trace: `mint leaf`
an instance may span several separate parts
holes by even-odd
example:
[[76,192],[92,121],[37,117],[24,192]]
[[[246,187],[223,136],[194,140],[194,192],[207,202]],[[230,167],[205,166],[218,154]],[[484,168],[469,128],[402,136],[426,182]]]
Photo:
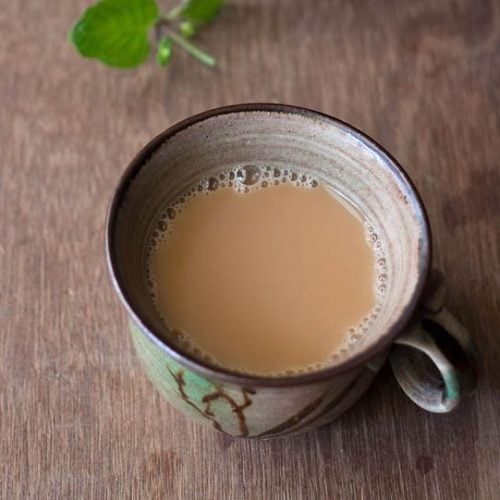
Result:
[[173,41],[171,37],[166,36],[161,39],[159,43],[157,48],[156,59],[158,65],[162,66],[166,66],[170,61],[172,55],[172,51]]
[[89,8],[75,25],[70,33],[70,37],[77,50],[82,56],[97,59],[110,66],[121,68],[132,68],[140,64],[148,57],[150,50],[148,31],[158,19],[159,15],[158,7],[155,0],[101,0]]
[[182,6],[180,14],[183,18],[198,24],[208,23],[217,17],[224,3],[224,0],[187,0]]

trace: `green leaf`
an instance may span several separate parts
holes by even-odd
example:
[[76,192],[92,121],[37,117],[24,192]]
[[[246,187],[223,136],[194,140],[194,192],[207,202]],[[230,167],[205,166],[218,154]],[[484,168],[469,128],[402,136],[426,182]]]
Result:
[[158,19],[159,15],[158,7],[155,0],[102,0],[89,8],[75,25],[70,34],[70,38],[77,50],[82,56],[97,59],[110,66],[121,68],[131,68],[139,65],[148,57],[150,50],[148,35],[149,30]]
[[166,36],[161,39],[158,45],[156,56],[156,60],[158,65],[162,66],[166,66],[170,61],[172,55],[172,51],[173,41],[171,37]]
[[224,3],[224,0],[188,0],[182,5],[181,16],[184,18],[197,24],[207,23],[216,18],[220,11]]

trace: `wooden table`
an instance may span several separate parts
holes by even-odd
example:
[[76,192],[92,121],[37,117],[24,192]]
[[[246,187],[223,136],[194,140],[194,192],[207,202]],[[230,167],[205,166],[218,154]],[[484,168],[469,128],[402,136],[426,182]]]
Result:
[[[10,0],[0,8],[0,148],[0,494],[2,499],[132,498],[207,499],[500,499],[500,198],[500,4],[492,0],[402,2],[397,0],[246,0],[229,4],[219,21],[200,35],[199,43],[218,57],[221,66],[213,72],[178,52],[167,72],[150,65],[133,72],[118,72],[78,57],[66,40],[68,29],[87,5],[88,1]],[[111,288],[104,262],[103,227],[106,208],[123,169],[140,147],[173,122],[208,108],[245,101],[280,101],[319,109],[356,125],[387,147],[407,169],[422,194],[432,222],[436,265],[445,271],[450,289],[449,305],[470,328],[482,350],[484,369],[477,392],[451,415],[428,414],[411,403],[398,388],[389,370],[384,368],[369,393],[333,425],[310,434],[268,442],[235,440],[196,426],[172,410],[146,379],[129,341],[125,314]]]

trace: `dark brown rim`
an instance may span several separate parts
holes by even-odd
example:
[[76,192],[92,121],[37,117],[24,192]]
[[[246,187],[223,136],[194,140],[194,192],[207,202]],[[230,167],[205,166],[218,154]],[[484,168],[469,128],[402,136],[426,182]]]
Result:
[[[388,348],[396,336],[401,333],[416,309],[429,272],[432,249],[431,237],[428,217],[419,194],[409,177],[393,156],[375,141],[359,130],[343,121],[320,112],[297,106],[266,103],[248,103],[221,107],[206,111],[188,118],[172,126],[157,136],[139,152],[124,171],[109,208],[106,219],[106,254],[108,267],[114,288],[131,317],[152,342],[181,365],[199,374],[213,379],[245,386],[288,386],[305,384],[327,379],[361,366],[378,354]],[[129,186],[142,167],[151,157],[161,144],[181,131],[197,123],[216,116],[243,112],[271,112],[295,114],[321,120],[341,127],[379,155],[392,175],[397,176],[407,190],[408,199],[413,205],[418,216],[421,233],[419,248],[419,274],[416,286],[407,305],[403,309],[399,317],[387,332],[365,350],[356,354],[337,365],[314,372],[284,377],[272,377],[248,375],[216,366],[195,358],[187,353],[180,352],[174,347],[156,335],[150,325],[136,313],[127,291],[121,285],[115,261],[114,248],[114,227],[118,211]]]

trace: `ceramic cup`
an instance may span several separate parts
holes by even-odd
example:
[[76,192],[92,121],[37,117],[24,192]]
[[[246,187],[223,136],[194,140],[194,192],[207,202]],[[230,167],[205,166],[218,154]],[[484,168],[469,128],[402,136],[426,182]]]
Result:
[[[476,351],[465,329],[443,306],[444,290],[438,274],[430,279],[431,241],[428,221],[421,200],[405,172],[385,150],[364,134],[340,120],[303,108],[270,104],[246,104],[215,109],[189,118],[161,133],[138,154],[127,169],[117,189],[107,219],[107,259],[114,286],[129,315],[133,342],[150,379],[171,404],[195,420],[232,436],[266,438],[304,431],[331,421],[347,409],[364,393],[387,357],[402,389],[419,406],[432,412],[448,412],[458,404],[464,393],[471,390],[475,381]],[[342,194],[354,204],[376,228],[375,237],[384,242],[386,272],[384,298],[380,311],[366,333],[343,358],[328,368],[284,377],[249,376],[215,366],[184,352],[170,341],[171,334],[156,312],[148,293],[144,270],[147,236],[153,230],[166,203],[201,178],[206,178],[230,167],[249,164],[260,166],[287,166],[313,175],[318,181]]]

